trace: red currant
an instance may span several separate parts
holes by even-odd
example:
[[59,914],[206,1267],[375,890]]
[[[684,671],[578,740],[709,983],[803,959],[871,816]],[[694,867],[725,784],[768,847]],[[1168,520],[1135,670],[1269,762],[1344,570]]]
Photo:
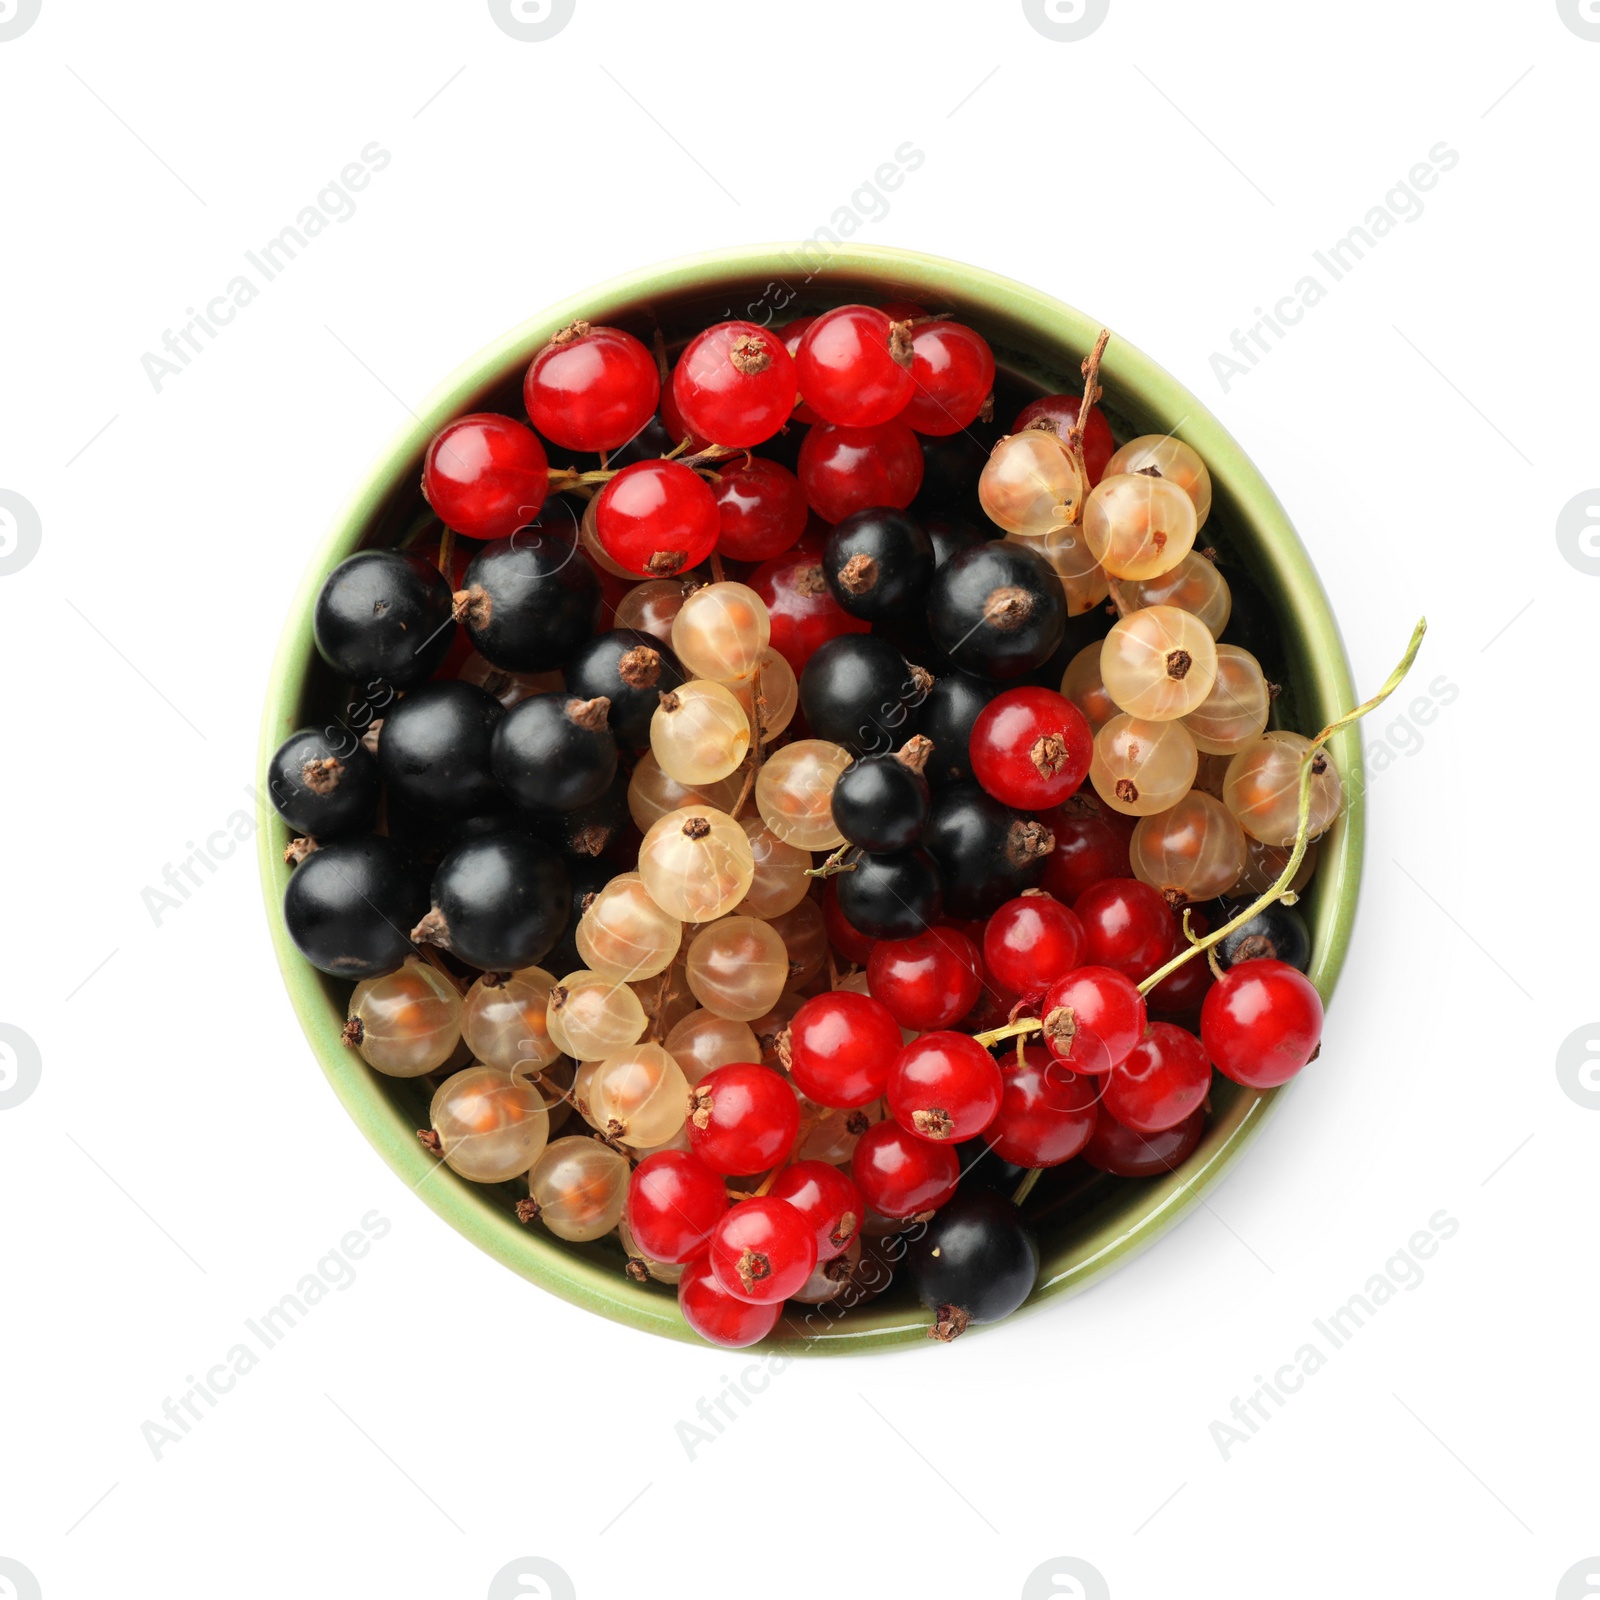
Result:
[[819,1263],[841,1256],[860,1232],[865,1207],[855,1183],[841,1170],[822,1161],[806,1160],[784,1167],[768,1192],[772,1198],[785,1201],[812,1224]]
[[1177,953],[1178,933],[1169,907],[1159,891],[1135,878],[1111,878],[1089,887],[1075,900],[1073,908],[1085,931],[1086,962],[1115,969],[1138,983]]
[[1145,1004],[1135,985],[1124,975],[1108,967],[1091,965],[1079,968],[1054,981],[1046,991],[1040,1009],[1046,1044],[1052,1054],[1076,1072],[1105,1073],[1126,1057],[1143,1033],[1147,1024]]
[[1230,1080],[1254,1089],[1277,1087],[1296,1075],[1317,1054],[1323,1022],[1323,1006],[1320,994],[1305,975],[1282,961],[1261,959],[1244,962],[1225,972],[1207,995],[1201,1013],[1201,1039],[1210,1062]]
[[902,1046],[901,1032],[887,1008],[873,997],[839,989],[808,999],[796,1012],[788,1028],[787,1052],[790,1075],[802,1094],[821,1105],[842,1110],[862,1106],[882,1096],[890,1069]]
[[952,928],[936,927],[913,937],[876,943],[867,962],[868,986],[873,997],[884,1004],[900,1027],[914,1031],[948,1028],[966,1015],[978,1000],[982,985],[982,969],[977,949],[969,938]]
[[747,448],[768,440],[787,422],[794,408],[797,392],[795,365],[779,335],[751,322],[731,321],[708,328],[693,339],[682,354],[673,376],[673,393],[679,415],[693,431],[723,446]]
[[580,320],[561,332],[533,358],[524,381],[524,403],[534,427],[546,438],[562,448],[585,451],[613,450],[627,443],[653,417],[660,394],[659,372],[651,352],[637,339],[620,329],[592,326]]
[[691,1152],[715,1172],[732,1176],[749,1176],[777,1165],[788,1156],[799,1133],[799,1106],[793,1089],[778,1072],[759,1064],[735,1063],[713,1069],[690,1090],[690,1112],[685,1125]]
[[[804,334],[817,319],[811,316],[805,316],[793,320],[776,330],[778,337],[784,341],[786,349],[792,360],[797,357],[800,343]],[[796,406],[792,415],[794,420],[809,426],[815,424],[821,420],[813,410],[802,401]]]
[[782,1303],[756,1304],[730,1294],[713,1275],[708,1253],[698,1257],[687,1266],[677,1285],[680,1310],[690,1328],[708,1342],[730,1348],[740,1348],[756,1343],[771,1333],[782,1313]]
[[845,916],[838,903],[836,878],[829,878],[825,884],[822,897],[822,905],[825,929],[830,943],[836,951],[848,961],[858,966],[865,966],[877,945],[876,941],[860,933]]
[[955,1150],[948,1144],[934,1143],[908,1132],[896,1121],[886,1119],[869,1127],[858,1139],[851,1163],[851,1175],[866,1204],[881,1216],[898,1220],[938,1208],[954,1195],[961,1170]]
[[[1194,957],[1187,961],[1146,994],[1147,1009],[1152,1016],[1170,1019],[1191,1017],[1197,1014],[1214,981],[1208,962],[1204,957]],[[1198,937],[1210,931],[1210,919],[1202,908],[1187,907],[1190,928]],[[1182,909],[1173,912],[1176,929],[1174,954],[1188,943],[1182,928]]]
[[1082,1152],[1084,1161],[1098,1170],[1124,1177],[1150,1177],[1176,1168],[1190,1155],[1198,1144],[1204,1127],[1204,1109],[1198,1107],[1188,1118],[1173,1127],[1157,1133],[1147,1134],[1128,1128],[1102,1109],[1093,1134]]
[[1057,1166],[1079,1154],[1094,1132],[1101,1093],[1100,1079],[1064,1071],[1041,1045],[1027,1045],[1020,1065],[1012,1052],[1001,1058],[1003,1090],[999,1112],[984,1134],[985,1143],[1001,1160],[1029,1168]]
[[[1018,414],[1011,430],[1015,434],[1040,421],[1049,421],[1061,438],[1065,439],[1069,430],[1076,423],[1081,405],[1081,395],[1050,395],[1031,402]],[[1092,408],[1083,438],[1084,463],[1091,486],[1098,483],[1117,448],[1109,425],[1099,409]]]
[[716,1225],[729,1208],[723,1179],[692,1154],[669,1149],[646,1157],[632,1173],[626,1205],[627,1225],[640,1251],[651,1260],[668,1263],[685,1262],[704,1247]]
[[970,426],[978,417],[994,386],[995,360],[987,342],[971,328],[949,321],[935,320],[914,329],[912,339],[914,392],[901,418],[920,434],[939,436],[955,434]]
[[642,577],[669,577],[703,563],[716,545],[721,521],[710,487],[692,470],[674,461],[654,460],[635,463],[624,468],[601,489],[596,508],[596,534],[606,553],[621,566]]
[[855,428],[870,428],[890,420],[904,410],[914,391],[911,342],[906,329],[895,325],[880,309],[860,305],[844,305],[817,317],[801,336],[795,362],[801,395],[823,421]]
[[1018,809],[1037,810],[1060,805],[1074,794],[1088,775],[1095,739],[1082,712],[1062,694],[1039,686],[1023,686],[1001,692],[981,711],[972,728],[968,749],[975,778],[991,796]]
[[1126,1058],[1111,1070],[1104,1084],[1105,1107],[1122,1125],[1144,1133],[1161,1132],[1178,1124],[1202,1104],[1211,1083],[1211,1067],[1199,1040],[1191,1033],[1172,1024],[1160,1021],[1152,1023]]
[[1082,795],[1046,819],[1056,842],[1046,866],[1041,886],[1068,905],[1088,888],[1110,877],[1128,877],[1131,871],[1128,844],[1132,830],[1119,825],[1120,819],[1084,804]]
[[723,470],[713,490],[720,518],[719,552],[735,561],[764,562],[792,548],[805,531],[809,511],[797,477],[780,463],[750,456],[740,468]]
[[743,1201],[727,1212],[714,1228],[709,1247],[710,1267],[719,1284],[732,1295],[755,1304],[779,1304],[804,1284],[816,1265],[817,1249],[812,1223],[793,1206],[769,1195]]
[[491,413],[475,413],[452,422],[435,435],[428,448],[423,468],[423,494],[445,526],[468,538],[490,540],[505,538],[538,518],[549,488],[547,455],[537,435],[515,419]]
[[992,1055],[970,1035],[951,1031],[928,1032],[904,1047],[891,1071],[886,1089],[888,1110],[901,1127],[923,1139],[940,1142],[960,1142],[982,1133],[999,1109],[1003,1087],[999,1068]]
[[844,634],[869,632],[871,624],[842,610],[829,591],[818,555],[803,546],[762,565],[749,577],[749,584],[768,607],[771,644],[798,675],[817,648],[828,640]]
[[1048,894],[1029,892],[1002,905],[990,918],[983,933],[983,962],[998,983],[1015,994],[1037,994],[1063,975],[1080,966],[1084,958],[1085,939],[1082,925],[1073,911]]
[[712,442],[697,435],[684,419],[678,408],[674,395],[674,374],[669,374],[668,380],[662,385],[660,401],[660,422],[675,446],[688,440],[687,453],[696,453],[709,449]]
[[834,525],[856,512],[873,507],[907,508],[920,489],[923,475],[923,457],[914,432],[897,419],[872,428],[819,424],[809,430],[800,448],[798,474],[809,504],[827,522]]

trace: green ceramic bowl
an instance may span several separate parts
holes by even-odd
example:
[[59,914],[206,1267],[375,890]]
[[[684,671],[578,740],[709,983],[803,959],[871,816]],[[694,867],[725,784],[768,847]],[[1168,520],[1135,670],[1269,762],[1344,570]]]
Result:
[[[359,547],[397,543],[429,516],[418,487],[426,441],[447,420],[474,409],[499,409],[520,415],[520,379],[531,357],[558,329],[580,317],[647,333],[659,324],[671,344],[710,322],[736,316],[777,324],[836,303],[904,298],[957,315],[988,337],[1004,372],[1049,391],[1077,391],[1081,362],[1099,324],[1043,292],[961,263],[887,247],[745,247],[674,261],[619,278],[535,316],[477,355],[439,387],[364,477],[313,556],[290,613],[267,690],[259,767],[291,731],[336,704],[340,691],[316,657],[310,632],[314,597],[328,570]],[[281,919],[286,830],[263,801],[258,839],[268,918],[286,986],[317,1061],[351,1116],[397,1174],[467,1239],[537,1285],[588,1309],[649,1332],[692,1341],[670,1288],[628,1280],[613,1241],[574,1247],[516,1221],[514,1186],[481,1187],[460,1179],[425,1153],[413,1131],[427,1122],[426,1084],[377,1076],[339,1039],[350,985],[321,976],[297,956]],[[1221,547],[1235,592],[1252,597],[1269,633],[1249,640],[1285,691],[1276,720],[1309,734],[1355,703],[1347,660],[1325,592],[1283,508],[1234,440],[1194,396],[1138,351],[1114,337],[1102,368],[1105,411],[1119,440],[1144,433],[1175,433],[1193,446],[1209,466],[1216,494],[1205,539]],[[1042,1182],[1028,1206],[1041,1240],[1042,1267],[1030,1306],[1077,1292],[1151,1244],[1191,1209],[1262,1130],[1277,1092],[1248,1093],[1218,1079],[1210,1125],[1182,1168],[1154,1180],[1121,1180],[1068,1168]],[[1312,978],[1326,997],[1343,962],[1358,895],[1363,827],[1359,740],[1350,729],[1331,746],[1350,798],[1346,814],[1323,843],[1317,874],[1303,904],[1315,939]],[[787,1318],[769,1344],[815,1354],[924,1343],[928,1317],[900,1283],[884,1295],[847,1312]]]

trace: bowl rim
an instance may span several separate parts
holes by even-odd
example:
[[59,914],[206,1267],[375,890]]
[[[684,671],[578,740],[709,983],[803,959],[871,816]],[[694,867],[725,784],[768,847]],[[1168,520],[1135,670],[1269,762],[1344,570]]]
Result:
[[[329,568],[359,547],[375,513],[414,473],[432,433],[507,381],[556,331],[583,316],[595,320],[723,284],[869,282],[895,295],[980,308],[998,319],[1050,329],[1050,338],[1086,354],[1102,325],[1040,290],[968,263],[895,247],[807,242],[732,247],[679,257],[616,276],[530,317],[468,358],[427,396],[351,491],[316,548],[291,602],[268,682],[258,747],[257,851],[270,934],[289,999],[319,1065],[353,1121],[392,1169],[444,1220],[497,1261],[569,1302],[639,1330],[701,1344],[683,1321],[673,1295],[634,1282],[517,1223],[488,1190],[457,1177],[425,1151],[372,1072],[338,1038],[342,1023],[318,973],[294,950],[281,917],[286,830],[267,799],[267,766],[278,745],[299,724],[312,657],[310,621],[315,596]],[[1174,421],[1169,429],[1195,447],[1232,502],[1234,522],[1268,570],[1251,572],[1285,599],[1304,672],[1307,711],[1326,721],[1356,703],[1345,647],[1321,581],[1283,506],[1236,441],[1196,396],[1134,346],[1114,336],[1101,371],[1105,386]],[[1140,1199],[1042,1262],[1039,1280],[1024,1310],[1083,1289],[1155,1242],[1203,1199],[1261,1131],[1283,1090],[1241,1091],[1207,1127],[1198,1147],[1177,1170],[1147,1182]],[[1365,787],[1359,732],[1352,726],[1329,745],[1346,788],[1346,810],[1321,847],[1311,977],[1326,1001],[1345,961],[1359,892],[1365,829]],[[866,1304],[835,1327],[825,1311],[790,1314],[758,1349],[788,1353],[851,1352],[927,1342],[927,1316]]]

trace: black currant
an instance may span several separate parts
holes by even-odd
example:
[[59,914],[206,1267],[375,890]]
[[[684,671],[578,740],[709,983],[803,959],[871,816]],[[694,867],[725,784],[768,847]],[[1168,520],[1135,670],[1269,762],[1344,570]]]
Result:
[[1022,1306],[1037,1281],[1039,1258],[1037,1244],[1011,1200],[991,1189],[979,1187],[960,1192],[942,1207],[909,1243],[906,1260],[918,1297],[936,1316],[930,1335],[945,1342],[955,1338],[971,1324],[998,1321]]
[[977,492],[979,478],[987,462],[990,446],[977,438],[967,429],[949,436],[919,436],[924,468],[921,486],[914,503],[918,515],[941,513],[957,517],[981,517],[983,513]]
[[1002,1159],[993,1150],[985,1136],[980,1135],[956,1147],[961,1171],[961,1189],[986,1188],[1008,1196],[1015,1191],[1029,1169]]
[[931,804],[929,785],[922,773],[932,747],[928,740],[917,735],[896,753],[877,753],[858,757],[837,777],[831,798],[834,823],[849,843],[869,852],[902,851],[916,842],[928,818]]
[[937,922],[942,912],[942,893],[939,869],[926,849],[912,848],[885,854],[863,853],[855,858],[853,870],[837,874],[837,900],[840,911],[858,932],[871,939],[901,939],[923,933]]
[[535,831],[569,855],[594,858],[614,851],[621,841],[630,837],[636,847],[639,840],[634,830],[627,802],[629,774],[619,768],[605,790],[595,799],[570,811],[530,819]]
[[455,597],[456,615],[464,622],[475,647],[490,663],[513,671],[540,672],[561,665],[593,633],[601,613],[601,590],[595,573],[572,544],[552,534],[524,529],[511,538],[486,544],[465,570],[463,588]]
[[922,668],[911,666],[890,641],[873,634],[850,634],[829,639],[814,651],[799,677],[799,699],[808,724],[817,737],[842,745],[854,755],[891,750],[904,742],[916,731],[919,708],[933,680]]
[[935,573],[929,597],[929,627],[935,641],[962,669],[1000,680],[1017,679],[1050,658],[1061,641],[1066,621],[1066,605],[1060,578],[1041,555],[1012,541],[987,541],[954,554]]
[[926,769],[930,782],[936,786],[955,781],[969,781],[973,777],[969,750],[972,728],[979,714],[1001,690],[994,682],[965,672],[956,671],[937,678],[922,708],[918,729],[934,744]]
[[960,517],[933,516],[925,519],[924,524],[933,547],[935,568],[941,566],[955,554],[987,541],[986,535],[971,523]]
[[564,682],[568,693],[583,701],[605,696],[610,702],[609,723],[618,744],[628,749],[643,749],[650,744],[650,720],[659,702],[659,695],[682,686],[687,676],[673,651],[655,636],[636,629],[619,629],[600,634],[580,647],[563,666]]
[[[274,754],[268,766],[268,789],[273,805],[288,826],[298,834],[325,840],[369,830],[375,817],[381,789],[378,765],[364,746],[349,731],[303,728],[290,735]],[[337,731],[337,740],[329,740],[328,731]]]
[[945,909],[950,916],[966,919],[986,918],[1007,901],[1038,882],[1055,843],[1046,824],[992,798],[974,782],[962,782],[936,791],[922,843],[938,864],[943,885]]
[[1304,920],[1296,910],[1280,903],[1274,903],[1222,939],[1215,948],[1219,964],[1225,969],[1246,961],[1265,958],[1283,962],[1304,972],[1308,966],[1311,952],[1310,936]]
[[317,969],[338,977],[357,980],[393,971],[413,952],[409,931],[428,906],[428,876],[407,850],[386,837],[373,837],[332,842],[313,851],[294,871],[285,890],[283,911],[286,929],[301,954]]
[[492,747],[492,769],[500,785],[519,807],[538,813],[568,812],[597,800],[612,782],[618,763],[617,747],[608,725],[609,702],[604,696],[583,701],[560,691],[529,696],[507,711],[495,732]]
[[514,970],[534,964],[552,947],[567,924],[570,908],[570,882],[560,854],[525,830],[514,826],[491,831],[457,845],[441,862],[432,880],[432,906],[412,930],[411,938],[446,949],[466,964],[488,970]]
[[342,679],[362,685],[379,679],[402,689],[425,681],[442,661],[455,634],[449,585],[435,566],[419,556],[391,550],[367,550],[347,558],[328,575],[317,597],[313,618],[314,641],[319,654]]
[[871,508],[853,514],[837,524],[827,538],[822,557],[822,571],[835,600],[850,615],[873,621],[901,615],[922,607],[935,566],[932,542],[920,522],[905,512],[887,508]]
[[383,720],[378,739],[378,762],[390,799],[426,817],[440,819],[473,817],[504,809],[505,797],[491,772],[490,757],[492,734],[505,712],[499,702],[482,688],[464,681],[446,680],[423,685],[404,696]]

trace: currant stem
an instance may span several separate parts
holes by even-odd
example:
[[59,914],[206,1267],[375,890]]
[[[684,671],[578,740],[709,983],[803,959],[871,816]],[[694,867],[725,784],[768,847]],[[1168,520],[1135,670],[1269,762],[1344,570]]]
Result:
[[1012,1204],[1018,1207],[1022,1205],[1038,1181],[1044,1169],[1040,1168],[1029,1169],[1020,1181],[1012,1196]]
[[823,879],[838,873],[855,870],[856,863],[845,863],[843,859],[854,847],[847,842],[834,851],[821,866],[806,869],[803,875]]
[[1082,364],[1084,388],[1078,416],[1067,432],[1065,442],[1075,461],[1082,490],[1074,519],[1074,525],[1081,524],[1087,497],[1088,482],[1083,443],[1089,411],[1102,392],[1098,382],[1099,368],[1110,337],[1109,329],[1102,328],[1091,352]]

